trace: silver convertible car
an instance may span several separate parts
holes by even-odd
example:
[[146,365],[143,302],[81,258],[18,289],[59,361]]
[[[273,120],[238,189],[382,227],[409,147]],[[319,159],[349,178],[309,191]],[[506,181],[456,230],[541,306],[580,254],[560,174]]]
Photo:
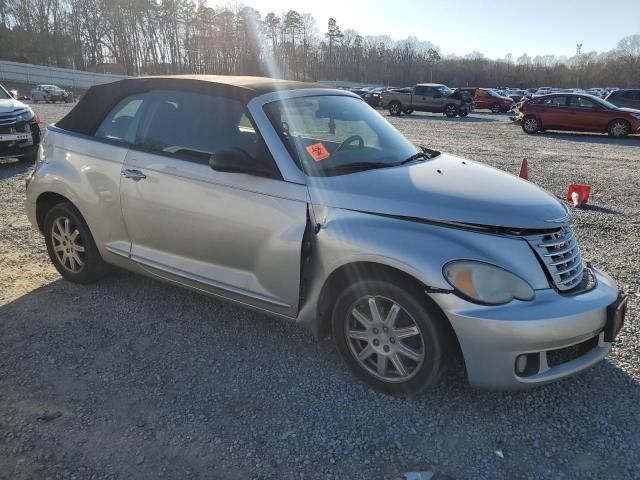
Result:
[[30,221],[43,233],[51,260],[64,279],[84,284],[102,277],[111,264],[306,325],[319,339],[331,335],[347,364],[357,376],[383,392],[413,395],[436,383],[448,366],[462,359],[470,385],[494,388],[515,388],[538,385],[582,371],[606,356],[624,320],[626,298],[610,277],[583,261],[566,206],[538,187],[502,171],[412,144],[355,94],[309,84],[251,77],[183,76],[130,79],[91,88],[79,103],[59,124],[48,127],[41,157],[27,179],[26,207]]

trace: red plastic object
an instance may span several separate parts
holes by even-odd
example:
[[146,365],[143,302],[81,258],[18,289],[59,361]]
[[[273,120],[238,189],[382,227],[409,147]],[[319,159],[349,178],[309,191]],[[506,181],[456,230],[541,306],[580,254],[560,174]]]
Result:
[[519,177],[528,180],[528,161],[526,157],[522,159],[519,175]]
[[[590,186],[586,185],[578,184],[570,184],[567,191],[566,200],[568,203],[572,204],[577,207],[587,203],[589,198],[590,190]],[[573,193],[577,193],[578,197],[578,201],[576,205],[576,203],[573,198]]]

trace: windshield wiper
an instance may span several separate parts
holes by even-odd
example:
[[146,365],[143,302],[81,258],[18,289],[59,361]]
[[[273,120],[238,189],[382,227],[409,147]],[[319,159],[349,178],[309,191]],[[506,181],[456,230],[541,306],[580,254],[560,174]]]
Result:
[[326,176],[327,174],[334,173],[355,172],[388,167],[396,166],[397,165],[392,163],[378,162],[357,162],[349,164],[338,165],[326,168],[321,170],[321,174]]
[[421,146],[421,151],[411,156],[405,160],[399,163],[398,165],[402,165],[421,159],[428,160],[436,157],[440,155],[440,152],[426,148]]

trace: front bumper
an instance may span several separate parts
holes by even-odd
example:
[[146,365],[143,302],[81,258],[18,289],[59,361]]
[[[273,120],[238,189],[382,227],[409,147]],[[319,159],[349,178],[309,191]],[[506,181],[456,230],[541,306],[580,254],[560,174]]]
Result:
[[[496,389],[519,389],[543,384],[574,374],[591,366],[603,359],[611,349],[611,343],[604,341],[604,332],[607,316],[607,307],[618,299],[619,291],[614,281],[604,273],[593,270],[598,285],[590,291],[575,296],[563,296],[551,289],[537,291],[535,299],[529,302],[514,301],[502,306],[483,306],[470,303],[453,294],[436,294],[432,297],[441,307],[449,319],[458,338],[465,362],[469,384],[473,386]],[[516,358],[528,354],[527,358],[538,358],[539,363],[534,369],[520,374],[516,372]],[[569,348],[581,348],[579,354],[566,361],[556,362],[556,353],[561,349]]]
[[20,157],[32,153],[34,149],[37,149],[40,141],[40,133],[39,128],[36,124],[35,127],[32,126],[30,131],[24,132],[15,132],[8,134],[0,134],[0,158],[7,158]]

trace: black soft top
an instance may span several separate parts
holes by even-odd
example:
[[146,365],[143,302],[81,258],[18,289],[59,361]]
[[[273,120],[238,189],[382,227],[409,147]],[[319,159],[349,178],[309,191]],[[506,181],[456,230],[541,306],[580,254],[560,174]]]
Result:
[[219,95],[237,99],[245,104],[257,96],[274,91],[310,88],[323,88],[319,84],[249,76],[195,75],[177,75],[173,76],[159,76],[128,79],[91,87],[73,109],[55,125],[60,128],[82,134],[93,135],[103,119],[117,103],[127,96],[148,91],[153,89],[170,90],[185,90],[214,95]]

